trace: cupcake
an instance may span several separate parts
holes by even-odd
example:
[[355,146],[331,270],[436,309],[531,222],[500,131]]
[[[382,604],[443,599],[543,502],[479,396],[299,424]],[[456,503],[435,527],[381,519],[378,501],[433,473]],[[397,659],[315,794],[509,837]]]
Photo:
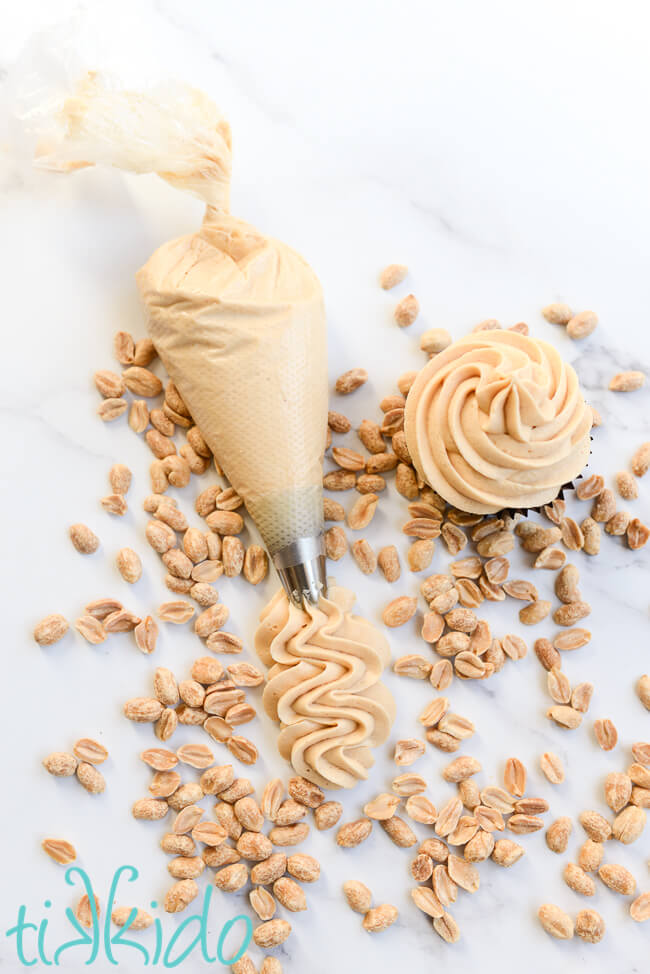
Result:
[[408,448],[420,477],[451,505],[467,513],[484,514],[538,507],[550,503],[585,467],[590,451],[591,410],[584,400],[575,371],[549,343],[511,331],[492,330],[469,334],[432,358],[420,372],[408,394],[405,412],[405,432]]

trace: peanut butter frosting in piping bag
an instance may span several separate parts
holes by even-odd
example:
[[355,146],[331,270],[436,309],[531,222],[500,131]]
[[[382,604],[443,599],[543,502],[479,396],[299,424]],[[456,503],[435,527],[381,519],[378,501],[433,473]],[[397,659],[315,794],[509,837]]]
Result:
[[228,124],[204,93],[176,85],[145,92],[111,90],[90,74],[62,104],[58,137],[50,141],[38,161],[41,166],[66,170],[101,163],[136,173],[154,172],[173,186],[197,196],[207,204],[201,229],[160,246],[136,275],[151,337],[165,367],[229,481],[243,500],[258,528],[288,593],[298,604],[304,597],[315,602],[326,586],[323,532],[322,466],[327,420],[326,319],[320,282],[305,260],[291,248],[230,214],[231,138]]
[[231,143],[229,126],[205,94],[176,85],[145,92],[112,90],[90,74],[64,102],[37,159],[39,166],[68,172],[87,165],[105,164],[136,173],[154,172],[173,186],[196,195],[207,204],[201,229],[160,246],[136,275],[150,334],[161,359],[227,478],[246,504],[284,584],[262,614],[255,645],[262,660],[271,667],[263,699],[267,712],[281,724],[279,750],[300,774],[325,787],[349,787],[366,776],[373,761],[370,748],[386,740],[396,712],[391,694],[378,680],[391,655],[385,638],[369,623],[349,613],[355,596],[343,589],[327,590],[323,541],[322,463],[327,421],[326,321],[320,281],[298,253],[229,213]]
[[494,330],[472,333],[435,355],[419,374],[409,392],[405,410],[405,431],[408,447],[419,475],[448,502],[467,513],[488,514],[507,508],[537,507],[553,501],[562,487],[579,474],[589,460],[592,412],[585,402],[575,371],[550,344],[515,332]]

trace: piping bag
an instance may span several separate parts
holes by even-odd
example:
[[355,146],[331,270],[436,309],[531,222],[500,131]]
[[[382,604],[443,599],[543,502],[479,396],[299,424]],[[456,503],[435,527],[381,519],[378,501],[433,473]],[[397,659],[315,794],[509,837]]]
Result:
[[371,748],[386,741],[396,713],[392,695],[379,679],[391,656],[387,640],[372,624],[351,613],[354,593],[327,584],[323,540],[322,458],[325,446],[327,412],[326,325],[321,287],[313,271],[298,253],[229,213],[231,142],[229,126],[206,95],[192,89],[169,85],[147,93],[109,90],[90,73],[64,101],[47,139],[41,139],[36,164],[63,172],[101,163],[136,173],[156,173],[174,187],[198,196],[207,206],[200,230],[160,246],[136,275],[151,337],[164,365],[213,454],[255,522],[284,586],[262,612],[254,643],[259,656],[269,668],[262,700],[267,714],[281,725],[277,748],[297,772],[321,787],[348,788],[367,776],[373,761]]
[[325,445],[328,401],[325,309],[320,283],[304,259],[284,243],[265,235],[229,213],[231,143],[229,126],[211,101],[199,91],[175,85],[158,88],[149,93],[108,90],[90,73],[64,103],[59,117],[60,131],[54,145],[42,146],[37,165],[64,171],[100,163],[137,173],[154,172],[173,186],[199,197],[207,205],[201,230],[162,245],[136,275],[150,334],[160,358],[231,485],[242,498],[261,535],[289,598],[298,606],[305,600],[315,605],[327,591],[323,534],[322,462]]

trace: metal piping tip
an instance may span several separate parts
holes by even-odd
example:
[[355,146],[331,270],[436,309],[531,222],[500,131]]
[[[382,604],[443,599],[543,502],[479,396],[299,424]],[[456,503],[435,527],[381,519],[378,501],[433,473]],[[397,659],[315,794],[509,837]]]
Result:
[[327,596],[326,562],[322,534],[317,537],[302,538],[283,548],[273,556],[273,562],[285,590],[290,600],[300,608],[305,603],[317,605],[321,596]]

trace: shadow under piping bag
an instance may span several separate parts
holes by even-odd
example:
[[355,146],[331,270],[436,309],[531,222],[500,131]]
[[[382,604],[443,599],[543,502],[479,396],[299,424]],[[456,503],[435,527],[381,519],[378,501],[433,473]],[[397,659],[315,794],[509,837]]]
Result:
[[265,235],[229,213],[231,149],[230,128],[208,97],[192,88],[166,85],[146,93],[109,90],[91,73],[66,100],[57,119],[58,132],[40,147],[36,165],[64,172],[100,163],[136,173],[154,172],[173,186],[199,197],[207,204],[203,225],[195,232],[161,245],[136,275],[151,338],[165,367],[232,486],[242,498],[256,524],[290,598],[299,606],[303,600],[316,604],[321,593],[327,595],[323,539],[322,457],[325,445],[328,402],[325,310],[320,282],[305,260],[285,244]]

